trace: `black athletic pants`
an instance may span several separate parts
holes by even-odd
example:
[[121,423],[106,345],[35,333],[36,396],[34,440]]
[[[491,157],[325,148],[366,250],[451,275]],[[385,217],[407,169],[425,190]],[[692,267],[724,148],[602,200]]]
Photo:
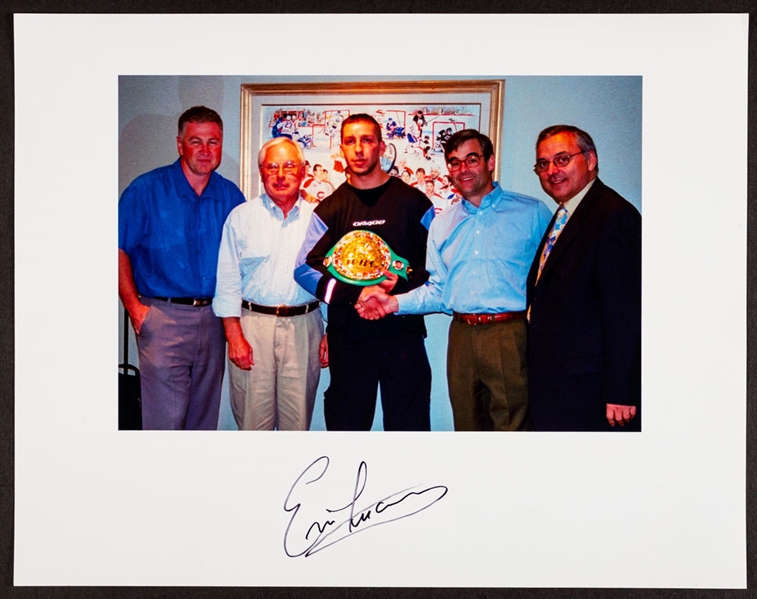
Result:
[[374,420],[378,386],[380,384],[384,431],[430,431],[430,408],[431,372],[422,334],[407,334],[358,340],[346,340],[337,333],[328,332],[330,385],[325,393],[324,407],[327,430],[369,431]]

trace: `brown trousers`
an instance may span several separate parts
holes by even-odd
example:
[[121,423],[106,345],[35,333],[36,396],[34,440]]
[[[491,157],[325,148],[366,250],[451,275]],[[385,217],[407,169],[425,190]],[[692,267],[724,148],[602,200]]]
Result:
[[448,388],[456,431],[491,431],[532,430],[528,406],[526,352],[527,332],[525,320],[515,320],[474,326],[452,320],[449,332],[447,367]]

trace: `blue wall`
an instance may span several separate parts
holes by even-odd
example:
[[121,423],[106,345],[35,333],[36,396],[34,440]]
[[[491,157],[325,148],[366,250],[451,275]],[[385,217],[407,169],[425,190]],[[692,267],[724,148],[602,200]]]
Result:
[[[485,77],[424,77],[424,79],[455,79],[502,78],[506,79],[499,179],[502,187],[539,198],[552,210],[555,205],[543,192],[533,171],[535,139],[544,127],[560,123],[575,125],[589,132],[597,146],[602,179],[641,210],[641,161],[642,77],[533,77],[493,75]],[[119,78],[119,195],[134,177],[148,170],[174,161],[177,157],[175,141],[177,115],[193,105],[204,104],[219,110],[224,121],[224,157],[219,173],[235,182],[239,182],[240,130],[240,87],[242,83],[361,81],[412,79],[407,77],[284,77],[280,78],[224,76],[124,76]],[[432,426],[433,430],[452,430],[451,412],[446,392],[446,337],[449,318],[443,315],[427,316],[429,335],[427,345],[433,371]],[[323,391],[328,383],[328,371],[324,371],[318,395],[313,430],[324,430],[322,414]],[[228,393],[225,389],[221,413],[221,429],[236,429],[229,407]],[[132,338],[130,352],[131,362],[136,363],[136,347]],[[121,311],[119,331],[124,330]],[[380,409],[376,419],[380,424]]]

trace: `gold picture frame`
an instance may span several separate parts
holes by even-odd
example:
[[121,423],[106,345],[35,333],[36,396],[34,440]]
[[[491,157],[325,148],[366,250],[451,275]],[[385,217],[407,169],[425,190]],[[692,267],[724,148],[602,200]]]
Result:
[[[257,153],[266,140],[276,136],[272,127],[281,127],[284,120],[296,121],[293,131],[305,150],[306,157],[315,156],[322,161],[327,154],[338,171],[338,129],[336,116],[365,111],[381,118],[382,114],[391,115],[383,125],[398,124],[404,118],[404,144],[397,138],[391,140],[385,131],[385,141],[397,141],[406,169],[413,159],[417,163],[426,160],[438,166],[441,154],[437,138],[437,126],[448,125],[450,129],[472,126],[491,138],[495,152],[495,173],[499,172],[499,163],[505,84],[505,79],[350,82],[241,84],[240,188],[249,200],[261,192],[257,163]],[[409,141],[411,128],[420,133],[417,145]],[[408,114],[428,109],[419,121],[414,121]],[[430,126],[425,135],[415,122]],[[292,129],[292,121],[283,125]]]

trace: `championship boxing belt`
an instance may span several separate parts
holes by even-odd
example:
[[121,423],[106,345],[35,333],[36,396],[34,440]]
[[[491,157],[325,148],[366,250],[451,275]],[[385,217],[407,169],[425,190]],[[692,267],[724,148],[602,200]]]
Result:
[[327,254],[323,262],[328,271],[335,277],[345,283],[364,286],[380,283],[388,278],[383,274],[386,270],[406,279],[409,266],[406,260],[396,255],[381,237],[372,232],[364,230],[354,230],[344,235]]

